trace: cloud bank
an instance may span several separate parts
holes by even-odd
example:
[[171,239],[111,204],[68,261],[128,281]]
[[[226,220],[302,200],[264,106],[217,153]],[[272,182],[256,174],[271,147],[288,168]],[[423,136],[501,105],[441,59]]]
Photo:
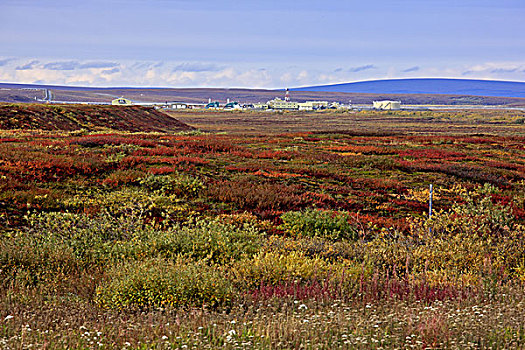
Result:
[[280,88],[331,84],[367,80],[412,77],[431,78],[456,78],[510,80],[525,81],[525,62],[490,62],[467,66],[439,67],[426,65],[399,66],[375,63],[359,65],[344,69],[341,65],[323,68],[315,66],[295,66],[274,67],[251,65],[233,65],[226,63],[195,61],[172,62],[168,61],[114,61],[92,60],[88,61],[74,60],[50,60],[46,61],[29,58],[0,57],[0,82],[61,85],[78,85],[108,87],[115,86],[168,87],[233,87],[256,88]]

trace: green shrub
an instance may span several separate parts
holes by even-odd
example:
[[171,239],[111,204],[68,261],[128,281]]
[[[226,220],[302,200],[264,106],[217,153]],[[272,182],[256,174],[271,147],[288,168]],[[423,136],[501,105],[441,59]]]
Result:
[[[32,266],[36,263],[30,261],[29,255],[46,255],[50,252],[59,251],[75,260],[74,265],[84,266],[101,265],[115,261],[143,259],[149,257],[160,257],[174,259],[181,254],[196,259],[203,259],[215,263],[229,263],[230,261],[252,256],[260,249],[264,235],[257,226],[248,222],[237,224],[224,223],[219,219],[204,218],[192,220],[184,224],[176,224],[159,229],[149,225],[145,225],[140,215],[114,216],[106,212],[93,216],[69,213],[42,213],[28,215],[29,230],[6,242],[1,252],[3,261],[20,259],[19,266]],[[13,258],[20,255],[16,252],[32,252],[23,254],[28,256],[23,259]]]
[[177,224],[165,231],[159,233],[155,236],[149,239],[148,244],[151,250],[150,256],[156,253],[168,258],[172,258],[179,254],[184,254],[196,259],[204,259],[216,263],[227,263],[233,260],[237,260],[245,256],[251,256],[257,252],[261,247],[263,236],[259,229],[249,223],[245,223],[240,226],[221,222],[220,219],[198,219],[186,224]]
[[149,175],[144,177],[139,180],[139,184],[144,188],[150,191],[162,193],[169,193],[173,192],[175,187],[174,184],[174,180],[171,176],[167,175]]
[[205,185],[200,179],[189,176],[184,176],[180,175],[175,178],[175,185],[176,193],[184,196],[191,197],[197,197],[204,188],[205,190]]
[[261,252],[257,254],[251,259],[245,259],[238,262],[233,266],[232,271],[233,278],[235,282],[240,288],[249,289],[256,288],[261,284],[276,285],[284,283],[297,283],[320,282],[321,284],[327,281],[341,285],[345,285],[349,286],[355,284],[361,276],[370,276],[371,270],[349,260],[343,260],[335,262],[329,262],[319,257],[307,257],[304,252],[297,251],[293,251],[285,254],[276,252]]
[[112,258],[116,242],[124,241],[131,238],[140,227],[138,219],[132,216],[116,218],[103,214],[93,217],[81,214],[63,213],[52,213],[31,214],[27,218],[29,228],[25,231],[20,231],[8,238],[0,240],[0,277],[4,282],[19,284],[26,286],[36,286],[40,284],[55,284],[73,275],[77,275],[92,268],[103,266]]
[[188,205],[185,200],[175,195],[169,195],[161,193],[151,193],[145,190],[138,188],[123,188],[116,191],[88,191],[82,192],[64,201],[64,205],[71,211],[76,211],[95,212],[104,211],[109,213],[113,216],[132,215],[140,216],[161,217],[186,218],[192,214]]
[[72,249],[60,244],[43,244],[27,233],[18,233],[13,237],[0,240],[0,282],[3,286],[12,285],[22,287],[34,287],[38,285],[42,282],[51,288],[63,281],[79,272],[82,268],[83,262],[76,257]]
[[16,241],[20,246],[36,246],[40,249],[61,249],[68,250],[85,265],[104,263],[110,259],[113,246],[119,242],[129,240],[136,236],[141,230],[151,231],[151,228],[143,227],[140,217],[134,215],[114,217],[107,213],[101,213],[92,217],[83,214],[63,213],[35,213],[28,216],[29,232]]
[[413,233],[426,237],[429,232],[432,237],[436,237],[460,235],[476,235],[481,237],[486,240],[497,239],[504,236],[507,236],[518,229],[518,225],[510,207],[494,203],[490,196],[497,191],[490,183],[469,192],[461,192],[462,202],[456,203],[448,210],[443,210],[435,211],[430,219],[410,219]]
[[109,273],[110,278],[108,282],[99,286],[96,291],[96,303],[103,307],[121,309],[142,309],[152,307],[172,307],[201,306],[214,307],[227,304],[232,300],[233,292],[230,282],[223,276],[223,272],[217,267],[208,265],[202,261],[195,262],[191,261],[186,262],[179,258],[173,262],[160,259],[148,260],[141,263],[129,263],[114,267]]
[[357,240],[359,235],[356,226],[351,223],[352,219],[348,213],[344,212],[339,212],[327,210],[318,210],[309,209],[299,212],[287,212],[281,216],[283,223],[280,228],[295,236],[299,235],[311,237],[323,237],[332,240],[341,240],[345,239],[352,240]]
[[175,176],[167,175],[150,175],[140,179],[140,185],[144,188],[155,193],[166,194],[173,194],[184,197],[196,197],[205,186],[199,179],[186,175],[179,175]]
[[440,283],[456,282],[460,279],[467,284],[476,284],[487,278],[496,276],[502,282],[514,274],[519,277],[519,266],[525,259],[525,246],[522,241],[525,236],[525,226],[518,224],[509,207],[494,203],[491,197],[497,190],[492,186],[488,184],[469,192],[461,190],[462,202],[456,203],[448,210],[435,211],[431,218],[411,217],[407,218],[410,228],[409,235],[399,234],[395,237],[377,237],[367,243],[365,251],[366,259],[373,265],[380,269],[391,270],[395,269],[399,272],[420,273],[429,273],[440,278]]

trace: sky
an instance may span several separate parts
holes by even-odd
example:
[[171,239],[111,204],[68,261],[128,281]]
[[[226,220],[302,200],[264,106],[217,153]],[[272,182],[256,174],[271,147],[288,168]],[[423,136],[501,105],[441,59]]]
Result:
[[0,82],[109,87],[116,86],[171,87],[278,88],[320,85],[378,79],[411,78],[451,78],[525,81],[525,0],[293,0],[266,0],[262,1],[234,0],[0,0]]

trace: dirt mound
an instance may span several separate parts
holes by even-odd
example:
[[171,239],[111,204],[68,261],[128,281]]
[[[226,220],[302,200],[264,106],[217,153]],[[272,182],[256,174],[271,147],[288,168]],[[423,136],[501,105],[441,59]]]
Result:
[[172,132],[190,130],[194,128],[171,117],[151,107],[133,106],[73,105],[17,104],[0,104],[0,129],[26,129],[59,130],[71,131],[83,129],[94,131],[108,129],[133,132]]

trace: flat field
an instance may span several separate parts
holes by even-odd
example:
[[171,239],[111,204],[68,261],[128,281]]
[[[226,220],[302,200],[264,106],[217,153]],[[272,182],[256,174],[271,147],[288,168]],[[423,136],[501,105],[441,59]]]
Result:
[[204,113],[197,111],[172,111],[167,113],[177,119],[203,131],[214,133],[245,134],[270,134],[292,132],[329,132],[333,133],[342,132],[347,134],[390,135],[398,134],[409,135],[464,135],[481,134],[505,136],[520,135],[525,135],[525,112],[518,110],[469,110],[457,111],[453,109],[441,111],[358,111],[347,112],[343,111],[295,112],[248,112],[208,111]]
[[[440,348],[465,349],[525,348],[525,139],[523,111],[404,112],[375,113],[265,113],[177,112],[171,116],[201,131],[136,133],[108,130],[102,133],[87,131],[4,130],[0,132],[0,348],[158,349],[371,349]],[[429,185],[433,185],[433,216],[428,218]]]

